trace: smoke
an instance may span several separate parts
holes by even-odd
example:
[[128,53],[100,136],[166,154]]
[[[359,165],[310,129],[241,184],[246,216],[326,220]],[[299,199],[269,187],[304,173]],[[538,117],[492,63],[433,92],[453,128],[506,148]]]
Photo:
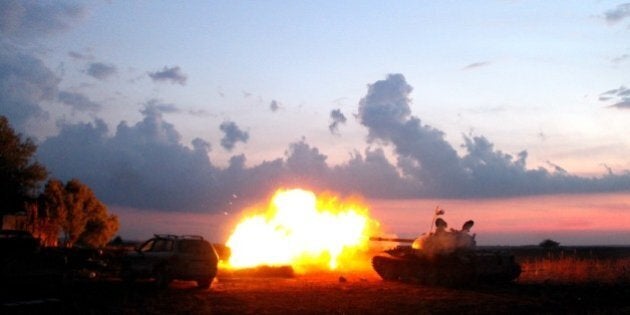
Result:
[[237,142],[241,142],[246,143],[249,138],[249,133],[240,129],[234,122],[230,121],[225,121],[220,125],[219,129],[224,133],[224,137],[221,140],[221,145],[225,150],[231,151],[235,146]]
[[345,124],[347,120],[345,116],[341,111],[340,109],[335,109],[330,112],[330,119],[331,121],[328,127],[331,133],[334,134],[338,134],[338,129],[340,124]]
[[187,76],[182,73],[179,66],[175,66],[170,68],[165,66],[162,71],[149,72],[148,74],[151,79],[155,82],[170,82],[176,84],[185,85],[187,80]]

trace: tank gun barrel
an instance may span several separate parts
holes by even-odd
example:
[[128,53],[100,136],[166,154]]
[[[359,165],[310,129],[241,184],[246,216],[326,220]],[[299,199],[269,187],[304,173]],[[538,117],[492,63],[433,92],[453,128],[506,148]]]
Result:
[[398,238],[394,238],[376,237],[370,237],[369,239],[370,241],[389,242],[409,243],[413,243],[415,240],[416,239]]

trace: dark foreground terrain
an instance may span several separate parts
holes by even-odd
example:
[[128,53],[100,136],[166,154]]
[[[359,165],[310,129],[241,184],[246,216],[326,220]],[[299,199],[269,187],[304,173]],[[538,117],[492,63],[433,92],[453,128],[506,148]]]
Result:
[[13,277],[12,283],[0,282],[0,314],[266,314],[508,314],[630,314],[630,248],[566,248],[542,249],[534,247],[511,248],[523,271],[518,280],[508,285],[461,288],[444,288],[383,281],[372,271],[351,274],[329,273],[294,277],[284,269],[277,269],[275,274],[265,270],[266,277],[253,273],[222,272],[209,289],[197,289],[195,282],[175,282],[165,289],[160,289],[149,281],[127,284],[114,277],[99,280],[82,278],[71,280],[54,277],[50,280],[46,274],[28,273],[29,277]]
[[81,314],[291,314],[310,314],[333,313],[354,314],[449,313],[453,314],[466,313],[495,314],[504,313],[559,313],[630,314],[630,284],[613,284],[590,283],[580,284],[520,283],[498,287],[482,287],[463,289],[437,288],[383,281],[370,273],[340,278],[333,274],[289,278],[226,278],[217,280],[209,290],[196,289],[193,282],[176,282],[166,289],[158,289],[150,282],[138,282],[128,286],[116,280],[74,283],[60,287],[43,284],[4,288],[2,292],[0,314],[22,313]]

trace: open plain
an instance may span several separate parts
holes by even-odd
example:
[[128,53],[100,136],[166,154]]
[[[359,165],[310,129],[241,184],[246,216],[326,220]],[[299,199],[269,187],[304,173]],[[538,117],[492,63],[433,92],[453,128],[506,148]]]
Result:
[[508,285],[453,288],[432,287],[415,284],[383,281],[372,271],[342,274],[333,272],[289,277],[238,276],[233,274],[219,276],[208,290],[197,289],[194,282],[175,282],[165,289],[159,289],[150,281],[125,284],[117,279],[104,279],[92,281],[76,281],[59,286],[44,282],[35,283],[27,281],[10,287],[3,286],[0,314],[60,313],[69,314],[447,314],[506,314],[559,313],[630,314],[630,291],[628,249],[609,250],[569,249],[542,252],[536,249],[516,250],[516,254],[523,267],[523,273],[517,281]]

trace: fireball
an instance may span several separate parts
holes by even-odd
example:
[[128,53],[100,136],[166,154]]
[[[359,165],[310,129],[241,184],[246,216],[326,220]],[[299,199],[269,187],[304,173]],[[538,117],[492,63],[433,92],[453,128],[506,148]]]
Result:
[[226,267],[231,268],[246,268],[260,266],[291,266],[298,272],[302,273],[313,270],[334,270],[342,268],[353,268],[358,265],[360,255],[366,253],[368,249],[369,236],[377,232],[379,224],[368,216],[368,208],[357,201],[340,201],[338,197],[328,194],[317,196],[312,192],[299,189],[278,190],[272,198],[266,210],[246,216],[236,227],[226,244],[231,250],[231,255]]

